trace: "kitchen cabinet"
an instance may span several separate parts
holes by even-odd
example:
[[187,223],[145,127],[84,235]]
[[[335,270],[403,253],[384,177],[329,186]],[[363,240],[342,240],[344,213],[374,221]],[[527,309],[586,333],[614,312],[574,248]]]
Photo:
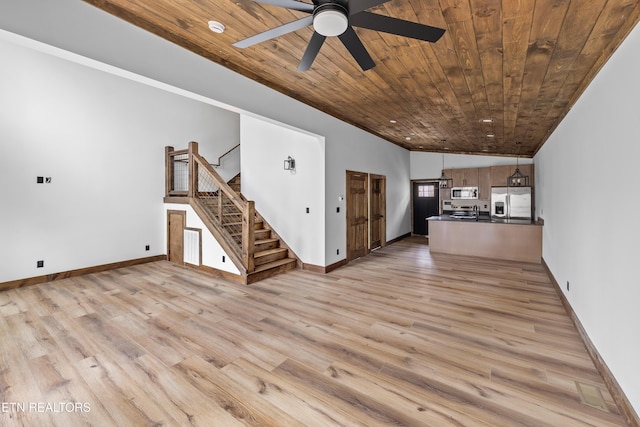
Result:
[[478,181],[479,193],[478,197],[482,200],[491,200],[491,167],[484,167],[482,168],[478,168]]
[[518,224],[468,221],[460,220],[444,220],[439,217],[429,217],[429,248],[431,253],[441,253],[526,262],[540,264],[542,256],[542,226],[537,224]]
[[[516,165],[509,165],[475,168],[445,169],[444,172],[445,176],[452,179],[451,187],[479,187],[478,198],[482,200],[489,200],[491,197],[491,187],[502,187],[507,186],[508,177],[515,173]],[[518,166],[522,174],[530,177],[529,180],[530,186],[534,187],[534,171],[533,164],[522,164]],[[441,199],[446,199],[450,198],[450,189],[441,189]]]
[[453,180],[453,187],[477,187],[479,184],[478,180],[479,178],[478,172],[478,168],[465,168],[461,169],[453,169],[451,176]]
[[493,166],[490,168],[491,184],[492,187],[503,187],[507,186],[507,180],[510,175],[514,173],[515,169],[515,166],[509,165],[502,165],[500,166]]

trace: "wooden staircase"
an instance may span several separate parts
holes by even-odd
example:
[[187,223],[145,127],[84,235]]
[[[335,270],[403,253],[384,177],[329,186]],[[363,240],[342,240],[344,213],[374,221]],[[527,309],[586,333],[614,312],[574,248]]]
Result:
[[230,186],[230,188],[238,194],[241,195],[241,177],[240,173],[239,173],[226,183]]
[[[247,283],[252,283],[282,272],[295,268],[298,260],[288,247],[286,247],[281,239],[266,222],[257,211],[254,226],[254,260],[255,270],[247,274]],[[243,198],[241,193],[240,174],[238,174],[227,183],[239,196]]]

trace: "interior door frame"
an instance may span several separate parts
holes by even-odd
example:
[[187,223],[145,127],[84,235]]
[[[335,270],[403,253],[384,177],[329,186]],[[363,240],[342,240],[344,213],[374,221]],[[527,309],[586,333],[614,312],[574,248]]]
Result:
[[380,248],[385,247],[387,243],[386,238],[386,175],[369,174],[369,191],[368,200],[369,210],[368,208],[369,216],[369,233],[368,250],[370,253],[373,248],[372,239],[373,231],[372,211],[373,189],[373,180],[381,180],[380,194],[381,192],[380,201],[380,215],[381,215],[379,228],[380,238]]
[[[179,238],[183,241],[181,246],[184,248],[184,230],[186,227],[186,211],[178,210],[167,210],[167,259],[171,262],[171,226],[170,221],[171,215],[179,215],[182,219],[182,232]],[[181,254],[182,264],[184,264],[184,254]]]
[[[414,184],[417,183],[434,184],[439,186],[439,181],[436,177],[436,179],[414,179],[410,180],[410,195],[411,217],[411,236],[420,236],[413,233],[414,223]],[[438,214],[442,213],[442,196],[441,191],[438,191]]]

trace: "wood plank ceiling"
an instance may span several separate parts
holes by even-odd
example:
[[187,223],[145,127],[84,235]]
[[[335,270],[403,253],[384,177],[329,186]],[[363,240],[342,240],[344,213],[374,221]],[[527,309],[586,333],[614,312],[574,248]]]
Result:
[[[363,72],[337,38],[329,37],[309,71],[300,72],[296,70],[313,31],[311,26],[242,50],[231,45],[237,41],[309,15],[248,0],[84,0],[91,4],[296,99],[408,149],[418,151],[441,151],[445,146],[450,152],[531,157],[542,145],[611,54],[638,22],[640,15],[640,0],[391,0],[368,11],[446,29],[445,35],[435,44],[363,29],[355,29],[377,66]],[[227,27],[223,34],[215,34],[208,29],[208,20],[217,20]]]

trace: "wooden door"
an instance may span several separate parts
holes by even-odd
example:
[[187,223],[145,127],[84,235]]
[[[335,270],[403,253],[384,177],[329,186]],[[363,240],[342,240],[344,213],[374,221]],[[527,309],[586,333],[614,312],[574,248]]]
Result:
[[369,197],[370,201],[370,238],[371,242],[369,248],[370,249],[386,246],[386,177],[381,175],[370,175],[370,193]]
[[347,261],[358,258],[367,254],[368,250],[368,174],[359,172],[347,171],[346,176],[347,185],[346,198],[347,240]]
[[184,229],[186,225],[186,211],[167,210],[168,234],[167,238],[168,242],[168,260],[175,263],[184,264]]
[[438,182],[425,182],[415,181],[412,185],[412,233],[418,235],[428,235],[428,223],[425,218],[439,215],[440,207],[439,186]]

